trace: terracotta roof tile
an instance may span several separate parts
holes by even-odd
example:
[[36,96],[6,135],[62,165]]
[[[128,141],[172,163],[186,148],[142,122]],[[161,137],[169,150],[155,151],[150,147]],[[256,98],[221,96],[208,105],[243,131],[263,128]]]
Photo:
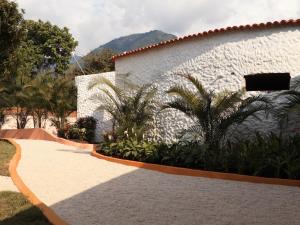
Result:
[[286,26],[300,26],[300,19],[291,19],[289,20],[274,21],[272,22],[263,23],[248,25],[250,24],[244,25],[236,26],[217,29],[206,31],[177,38],[165,41],[159,42],[161,43],[151,45],[126,52],[121,53],[114,56],[113,55],[113,60],[126,56],[149,50],[154,48],[163,47],[172,43],[184,41],[196,38],[213,35],[223,33],[235,31],[236,31],[263,29]]

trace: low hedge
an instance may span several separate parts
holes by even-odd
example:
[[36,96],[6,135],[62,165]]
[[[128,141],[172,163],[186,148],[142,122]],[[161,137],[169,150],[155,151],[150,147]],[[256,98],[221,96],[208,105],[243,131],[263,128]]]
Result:
[[95,118],[91,117],[82,117],[84,118],[79,118],[73,125],[69,126],[62,130],[58,130],[57,134],[59,138],[60,137],[70,139],[74,139],[82,141],[86,141],[89,143],[93,143],[94,141],[95,136],[95,132],[97,121]]
[[257,134],[253,140],[236,143],[227,142],[223,148],[213,149],[206,145],[196,142],[180,142],[169,145],[162,143],[156,143],[145,141],[137,141],[133,139],[122,140],[114,143],[105,142],[100,144],[98,152],[105,155],[126,159],[159,164],[206,170],[234,173],[267,177],[279,178],[300,179],[300,136],[289,137],[284,139],[274,134],[263,136]]

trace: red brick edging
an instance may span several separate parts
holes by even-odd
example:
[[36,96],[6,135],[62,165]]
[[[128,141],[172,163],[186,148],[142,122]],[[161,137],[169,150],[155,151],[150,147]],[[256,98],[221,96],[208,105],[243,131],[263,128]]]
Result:
[[91,155],[97,158],[129,166],[133,166],[138,168],[142,168],[159,172],[171,174],[188,176],[201,177],[219,179],[235,181],[246,182],[256,183],[269,184],[278,185],[293,186],[300,187],[300,180],[285,179],[275,178],[269,178],[254,176],[244,175],[229,173],[216,172],[192,169],[178,167],[154,164],[135,161],[122,159],[106,156],[96,152],[95,147]]
[[15,184],[21,193],[34,205],[39,208],[52,224],[57,225],[69,225],[69,224],[59,217],[53,210],[40,200],[37,197],[25,184],[17,172],[17,167],[19,162],[21,158],[21,149],[20,147],[14,140],[10,139],[3,139],[8,141],[15,147],[16,151],[15,155],[13,157],[10,162],[9,167],[9,172],[14,184]]

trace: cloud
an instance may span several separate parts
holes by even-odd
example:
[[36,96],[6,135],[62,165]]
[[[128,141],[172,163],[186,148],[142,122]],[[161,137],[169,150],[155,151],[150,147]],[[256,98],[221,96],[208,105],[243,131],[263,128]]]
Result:
[[179,36],[191,33],[200,32],[209,29],[231,25],[247,24],[300,17],[300,4],[299,0],[287,0],[283,1],[273,0],[252,0],[250,1],[238,0],[148,0],[47,0],[16,0],[20,7],[26,10],[25,18],[30,19],[38,19],[47,20],[62,27],[65,26],[69,28],[75,39],[79,41],[79,45],[77,48],[77,53],[84,54],[104,43],[118,37],[134,33],[139,33],[157,29],[174,34]]

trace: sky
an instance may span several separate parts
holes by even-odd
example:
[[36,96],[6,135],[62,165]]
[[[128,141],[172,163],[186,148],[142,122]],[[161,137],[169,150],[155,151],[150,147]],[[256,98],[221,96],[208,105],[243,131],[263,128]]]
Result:
[[113,39],[123,36],[135,33],[141,33],[153,30],[159,30],[179,36],[201,32],[211,29],[229,26],[265,22],[286,19],[296,19],[300,18],[300,0],[195,0],[15,0],[19,5],[19,7],[25,10],[24,18],[28,19],[48,21],[61,27],[68,27],[70,31],[79,44],[76,50],[76,54],[80,55],[84,55],[95,48]]

